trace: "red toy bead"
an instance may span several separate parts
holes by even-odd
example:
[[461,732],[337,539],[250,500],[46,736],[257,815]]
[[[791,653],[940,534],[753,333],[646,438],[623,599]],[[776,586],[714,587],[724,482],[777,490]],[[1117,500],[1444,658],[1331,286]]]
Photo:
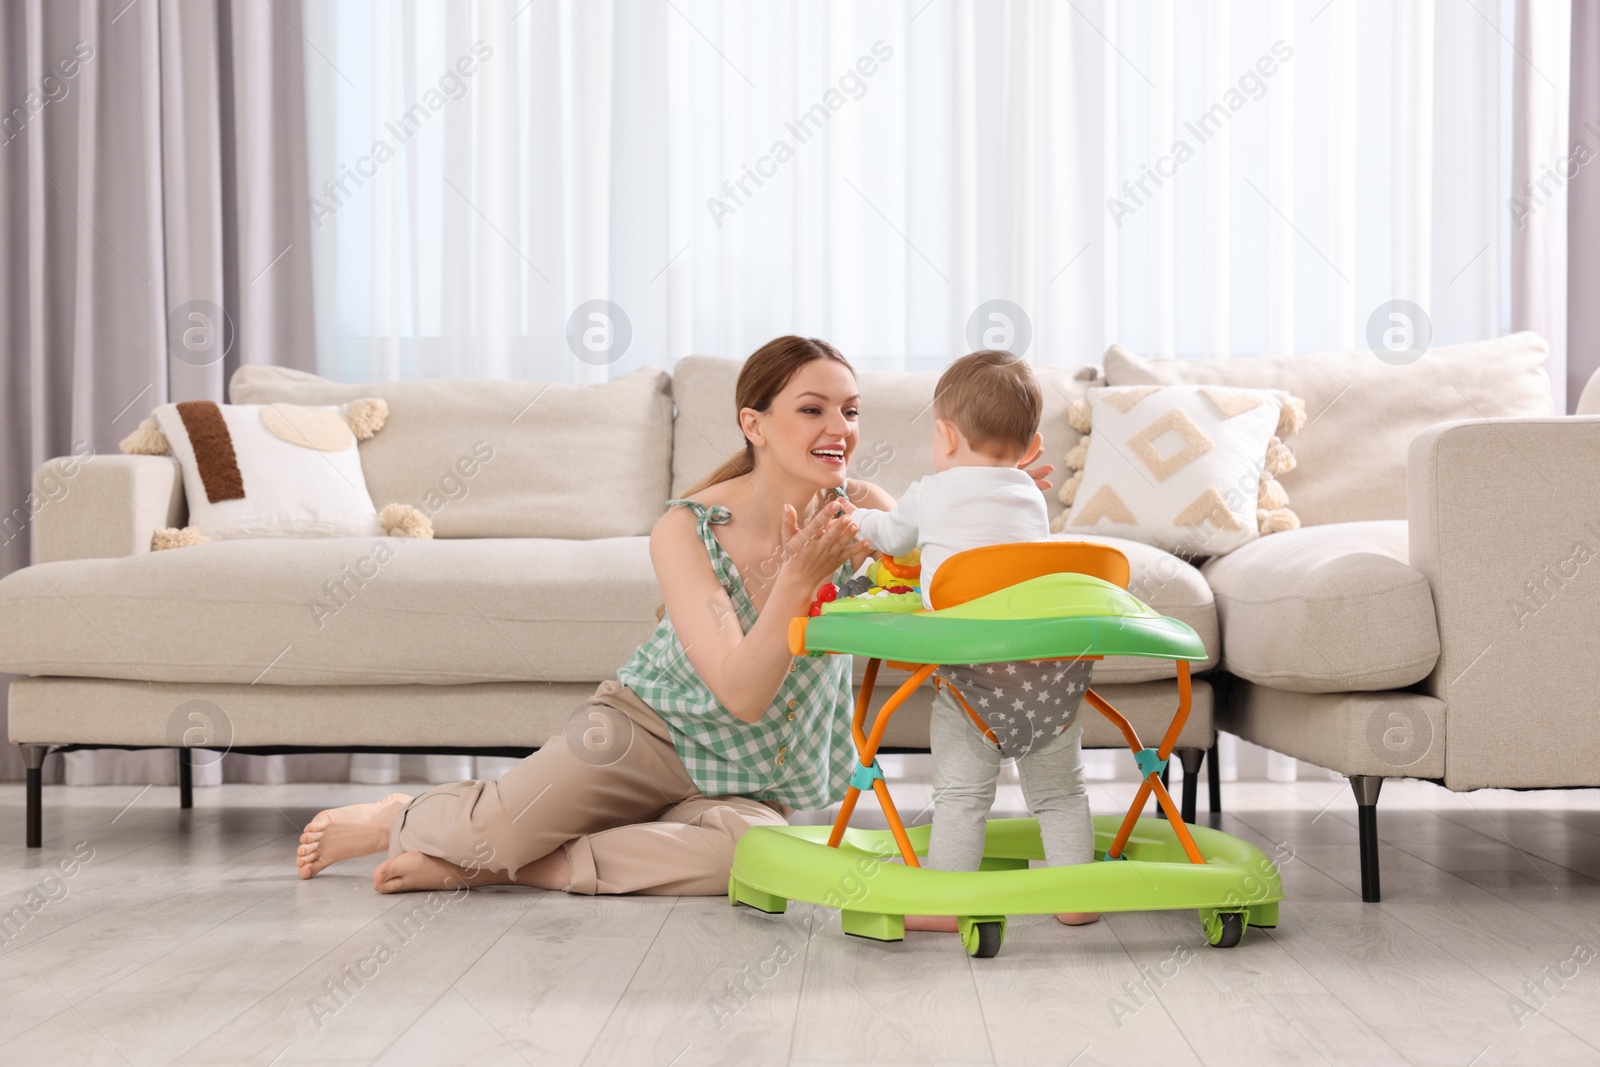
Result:
[[912,591],[912,587],[904,585],[893,585],[885,588],[885,591],[894,594],[898,594],[907,593]]
[[818,603],[822,603],[834,601],[837,597],[838,590],[835,584],[831,582],[826,582],[819,588],[816,599]]

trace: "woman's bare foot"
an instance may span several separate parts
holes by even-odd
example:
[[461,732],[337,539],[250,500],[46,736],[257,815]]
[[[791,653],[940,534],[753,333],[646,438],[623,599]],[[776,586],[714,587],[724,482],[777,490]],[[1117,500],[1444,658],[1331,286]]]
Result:
[[1087,925],[1099,921],[1101,917],[1100,913],[1058,913],[1056,917],[1058,921],[1066,925],[1073,926]]
[[505,872],[480,868],[469,870],[417,851],[405,852],[379,865],[374,873],[374,889],[381,893],[391,893],[457,889],[464,885],[468,887],[515,884],[535,888],[563,890],[571,883],[570,864],[562,847],[520,869],[514,882]]
[[349,858],[380,852],[388,849],[390,830],[395,817],[413,798],[396,792],[372,803],[345,806],[320,812],[305,826],[297,852],[297,867],[300,878],[309,879],[330,865]]
[[493,871],[481,868],[470,871],[441,859],[416,851],[408,851],[386,861],[378,866],[374,873],[374,889],[381,893],[394,893],[439,890],[456,890],[464,887],[511,884],[504,871]]
[[565,847],[559,847],[547,855],[522,866],[516,873],[515,884],[555,891],[566,891],[572,883],[571,865]]

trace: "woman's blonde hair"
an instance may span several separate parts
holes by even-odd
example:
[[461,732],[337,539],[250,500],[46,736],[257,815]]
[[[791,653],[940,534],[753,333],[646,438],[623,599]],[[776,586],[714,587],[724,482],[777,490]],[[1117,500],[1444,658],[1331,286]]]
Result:
[[[790,335],[773,339],[754,352],[742,366],[736,385],[736,421],[741,410],[748,408],[767,413],[773,401],[805,363],[829,358],[854,373],[853,367],[833,346],[819,339]],[[747,438],[741,451],[732,455],[708,476],[680,495],[689,497],[719,483],[750,473],[754,466],[754,447]]]

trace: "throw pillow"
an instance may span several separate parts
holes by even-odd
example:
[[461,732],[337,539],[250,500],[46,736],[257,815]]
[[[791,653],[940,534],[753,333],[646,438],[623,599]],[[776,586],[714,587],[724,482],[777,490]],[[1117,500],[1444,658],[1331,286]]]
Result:
[[1525,332],[1475,343],[1436,347],[1409,365],[1390,365],[1367,350],[1209,359],[1147,359],[1115,344],[1103,355],[1107,386],[1192,384],[1234,388],[1280,389],[1305,400],[1309,418],[1294,445],[1301,466],[1282,481],[1305,525],[1407,517],[1406,483],[1410,441],[1428,427],[1450,420],[1549,416],[1553,411],[1545,341],[1534,333]]
[[387,534],[419,538],[432,537],[427,518],[409,505],[388,505],[380,514],[367,491],[357,443],[380,431],[387,418],[387,404],[379,399],[363,398],[341,406],[267,405],[224,405],[205,400],[162,405],[120,444],[124,454],[170,454],[181,465],[190,525],[154,531],[151,548],[157,550],[227,539],[297,536],[362,536]]
[[1305,424],[1304,402],[1281,391],[1186,385],[1091,389],[1088,400],[1073,409],[1074,427],[1086,435],[1063,461],[1074,473],[1063,483],[1059,498],[1071,508],[1052,527],[1059,532],[1092,532],[1143,541],[1187,557],[1221,556],[1265,534],[1300,526],[1276,477],[1294,468],[1295,457],[1282,440]]
[[673,465],[673,385],[665,371],[649,365],[597,384],[483,378],[458,380],[429,379],[343,384],[285,367],[246,363],[234,371],[229,396],[234,403],[342,404],[365,396],[385,399],[391,412],[387,428],[360,448],[369,491],[374,501],[405,501],[428,516],[439,538],[519,538],[592,539],[647,535],[666,508]]

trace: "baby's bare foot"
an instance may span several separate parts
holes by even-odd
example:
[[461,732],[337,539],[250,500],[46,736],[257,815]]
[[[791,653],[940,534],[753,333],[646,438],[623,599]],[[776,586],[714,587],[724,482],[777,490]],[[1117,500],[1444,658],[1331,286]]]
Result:
[[407,851],[381,864],[374,871],[374,889],[381,893],[393,893],[440,890],[455,890],[465,887],[511,884],[504,872],[481,869],[470,871],[441,859],[416,851]]
[[297,851],[297,868],[301,879],[309,879],[330,865],[349,858],[380,852],[388,849],[390,829],[395,817],[413,798],[407,794],[389,794],[378,802],[346,806],[319,812],[304,828]]
[[1100,913],[1058,913],[1056,917],[1060,923],[1072,926],[1088,925],[1099,921],[1101,917]]
[[954,916],[940,916],[906,915],[904,922],[906,930],[915,930],[953,933],[958,932],[958,919]]

